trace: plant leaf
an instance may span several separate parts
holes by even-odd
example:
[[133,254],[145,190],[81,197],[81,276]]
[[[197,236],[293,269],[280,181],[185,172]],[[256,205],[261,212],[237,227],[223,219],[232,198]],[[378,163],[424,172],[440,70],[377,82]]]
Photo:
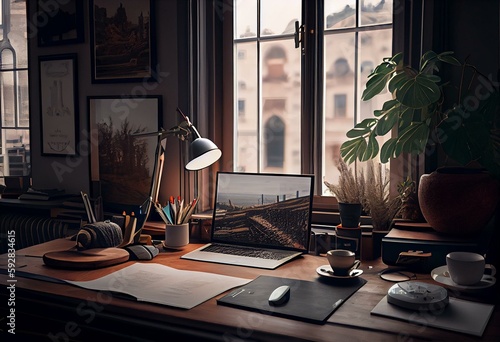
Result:
[[[373,158],[378,154],[379,150],[379,145],[375,134],[371,133],[368,139],[368,141],[366,147],[363,152],[363,154],[361,154],[360,161],[365,161],[369,160]],[[360,156],[360,154],[357,155]]]
[[392,73],[397,66],[392,64],[387,63],[383,63],[378,66],[372,75],[366,83],[366,87],[362,95],[362,100],[366,101],[372,98],[379,93],[385,89],[387,82],[391,79]]
[[[409,126],[400,133],[397,143],[399,145],[402,147],[401,152],[406,152],[414,154],[423,152],[425,148],[429,135],[430,130],[428,126],[423,122],[412,122]],[[395,151],[399,151],[398,147]]]
[[350,130],[345,135],[349,138],[354,138],[365,135],[366,134],[370,132],[372,128],[371,127],[377,124],[378,119],[372,118],[368,118],[366,119],[365,119],[361,122],[355,125],[355,127]]
[[360,156],[363,154],[367,144],[365,138],[359,137],[345,142],[341,146],[340,151],[341,155],[345,162],[349,164],[353,162]]
[[440,89],[438,85],[421,74],[418,74],[415,78],[411,79],[404,83],[396,93],[396,97],[403,105],[413,108],[422,108],[431,104],[439,100],[441,96]]
[[384,115],[380,117],[375,128],[374,129],[375,133],[379,136],[382,136],[388,133],[394,126],[398,121],[400,112],[399,109],[399,105],[398,105],[386,111]]
[[380,160],[382,163],[386,163],[392,158],[397,156],[395,153],[396,146],[398,138],[391,138],[383,144],[383,145],[380,152]]

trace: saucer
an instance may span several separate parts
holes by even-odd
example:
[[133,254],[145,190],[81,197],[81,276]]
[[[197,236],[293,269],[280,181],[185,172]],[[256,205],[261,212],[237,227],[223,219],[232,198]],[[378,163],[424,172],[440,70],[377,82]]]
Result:
[[476,284],[472,285],[460,285],[455,283],[451,278],[448,272],[447,266],[445,265],[433,269],[431,273],[431,277],[437,282],[458,290],[471,290],[484,289],[493,286],[496,282],[496,277],[488,275],[483,275],[481,281]]
[[329,278],[342,279],[351,279],[359,277],[363,272],[361,269],[355,269],[351,270],[350,275],[341,276],[337,275],[334,274],[330,265],[324,265],[317,268],[316,271],[319,275],[325,277]]

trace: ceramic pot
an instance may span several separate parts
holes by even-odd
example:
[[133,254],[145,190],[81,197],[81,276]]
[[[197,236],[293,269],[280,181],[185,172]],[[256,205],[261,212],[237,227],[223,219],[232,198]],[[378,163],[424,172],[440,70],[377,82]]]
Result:
[[498,182],[488,173],[481,170],[474,170],[457,167],[453,168],[448,167],[439,169],[429,174],[421,175],[418,191],[419,203],[423,216],[433,229],[441,233],[456,235],[478,235],[492,217],[499,199],[499,193]]
[[361,204],[357,203],[339,203],[339,213],[342,227],[347,228],[358,228],[360,221],[361,214],[362,208]]

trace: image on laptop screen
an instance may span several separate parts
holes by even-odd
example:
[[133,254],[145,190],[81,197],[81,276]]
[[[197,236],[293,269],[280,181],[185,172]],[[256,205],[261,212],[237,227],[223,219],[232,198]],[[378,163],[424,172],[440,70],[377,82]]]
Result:
[[253,245],[284,248],[307,251],[310,233],[310,223],[312,192],[311,176],[293,175],[233,173],[219,173],[218,175],[212,233],[212,241],[216,242],[235,243],[245,245]]

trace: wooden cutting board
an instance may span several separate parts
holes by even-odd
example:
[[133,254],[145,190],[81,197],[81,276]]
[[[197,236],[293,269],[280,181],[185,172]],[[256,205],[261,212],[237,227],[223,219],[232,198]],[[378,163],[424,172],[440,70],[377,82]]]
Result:
[[60,251],[48,252],[43,255],[43,260],[46,265],[57,268],[70,269],[95,269],[109,266],[125,262],[129,260],[129,253],[125,250],[120,248],[116,248],[97,248],[79,251],[75,250]]

